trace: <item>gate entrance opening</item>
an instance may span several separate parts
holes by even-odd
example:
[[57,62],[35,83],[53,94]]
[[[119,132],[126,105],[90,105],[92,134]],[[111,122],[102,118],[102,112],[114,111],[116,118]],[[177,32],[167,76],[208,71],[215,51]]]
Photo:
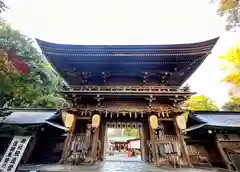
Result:
[[106,154],[105,160],[112,161],[142,161],[141,153],[141,149],[143,146],[140,142],[141,138],[140,137],[140,129],[138,128],[119,128],[121,129],[115,128],[109,128],[107,129],[106,146],[106,151],[105,156]]

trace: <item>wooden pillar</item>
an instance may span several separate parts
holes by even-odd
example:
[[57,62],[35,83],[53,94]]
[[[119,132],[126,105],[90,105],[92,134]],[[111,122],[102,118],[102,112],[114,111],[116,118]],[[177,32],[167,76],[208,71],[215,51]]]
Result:
[[221,145],[220,146],[220,142],[215,138],[216,141],[215,142],[218,150],[220,154],[221,155],[223,160],[224,160],[225,164],[225,165],[230,172],[232,170],[231,163],[228,158],[228,157],[224,151]]
[[104,161],[106,159],[106,155],[108,147],[108,135],[107,137],[108,128],[106,124],[105,125],[104,136],[104,140],[103,151],[103,155]]
[[106,147],[106,143],[107,145],[106,140],[106,134],[107,130],[106,123],[102,122],[101,122],[99,134],[100,136],[99,135],[99,139],[101,142],[101,147],[100,156],[100,160],[103,161],[105,157]]
[[64,161],[68,158],[68,154],[71,148],[71,141],[74,134],[75,127],[77,118],[75,117],[77,116],[74,116],[74,120],[73,123],[68,132],[68,134],[65,140],[64,146],[61,158],[60,163],[64,163]]
[[141,159],[144,161],[145,161],[145,147],[144,142],[145,138],[143,132],[143,127],[142,125],[140,129],[139,127],[140,142]]
[[175,128],[178,139],[181,147],[181,151],[183,155],[183,157],[185,161],[185,163],[186,161],[189,167],[193,167],[193,166],[190,159],[187,148],[186,143],[184,139],[184,135],[183,134],[180,130],[178,126],[176,121],[176,117],[173,117],[173,121]]
[[148,123],[149,125],[150,136],[152,148],[153,162],[155,164],[157,164],[157,157],[156,154],[157,156],[156,152],[157,154],[156,149],[157,151],[156,142],[156,138],[155,131],[151,128],[150,123],[151,122]]
[[99,135],[99,127],[98,127],[93,134],[92,140],[91,153],[90,152],[91,158],[93,158],[95,160],[96,160],[97,150],[98,141]]
[[100,125],[101,123],[100,122],[101,120],[99,115],[98,114],[99,118],[99,125],[95,127],[98,127],[93,130],[94,132],[93,131],[92,142],[90,155],[93,160],[98,160],[96,156],[97,156],[98,146],[99,133],[101,125]]
[[37,141],[37,134],[35,134],[32,138],[29,144],[29,148],[26,153],[24,157],[23,158],[23,164],[26,164],[31,156],[36,145]]
[[149,127],[147,123],[143,123],[140,130],[141,138],[141,143],[142,143],[141,147],[142,157],[143,161],[147,162],[149,161],[148,150],[147,140],[149,140]]

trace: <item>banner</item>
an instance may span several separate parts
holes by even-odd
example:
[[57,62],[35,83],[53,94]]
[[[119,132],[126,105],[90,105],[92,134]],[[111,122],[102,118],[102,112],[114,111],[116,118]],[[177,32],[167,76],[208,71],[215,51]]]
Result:
[[20,161],[27,146],[31,137],[27,136],[14,136],[14,137],[11,142],[0,163],[0,172],[12,172],[16,171],[17,168]]

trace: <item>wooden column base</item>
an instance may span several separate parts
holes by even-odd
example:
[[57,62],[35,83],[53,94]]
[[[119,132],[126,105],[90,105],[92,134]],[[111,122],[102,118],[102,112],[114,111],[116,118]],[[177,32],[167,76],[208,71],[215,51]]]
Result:
[[187,161],[188,167],[192,168],[193,166],[190,159],[186,145],[186,143],[184,139],[184,137],[179,128],[178,127],[176,120],[176,117],[174,117],[173,120],[176,131],[180,145],[181,145],[181,151],[183,155],[183,157],[185,161],[186,163]]

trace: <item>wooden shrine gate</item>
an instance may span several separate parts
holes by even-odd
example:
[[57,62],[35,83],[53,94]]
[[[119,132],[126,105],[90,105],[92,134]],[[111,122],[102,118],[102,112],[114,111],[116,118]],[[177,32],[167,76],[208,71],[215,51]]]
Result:
[[[87,112],[93,116],[74,116],[73,124],[66,140],[61,162],[64,163],[68,163],[76,165],[84,163],[93,163],[99,161],[103,161],[106,153],[106,143],[107,128],[139,128],[141,137],[140,141],[142,145],[141,154],[144,161],[153,163],[157,165],[171,164],[175,166],[180,165],[191,165],[186,149],[185,143],[182,135],[178,129],[174,115],[165,113],[159,114],[154,113],[144,114],[141,118],[141,113],[134,115],[129,112],[125,111],[122,113],[114,114],[110,112],[105,113]],[[155,116],[157,120],[157,129],[152,129],[149,118],[151,116]],[[93,127],[92,119],[96,114],[100,119],[98,127]]]

